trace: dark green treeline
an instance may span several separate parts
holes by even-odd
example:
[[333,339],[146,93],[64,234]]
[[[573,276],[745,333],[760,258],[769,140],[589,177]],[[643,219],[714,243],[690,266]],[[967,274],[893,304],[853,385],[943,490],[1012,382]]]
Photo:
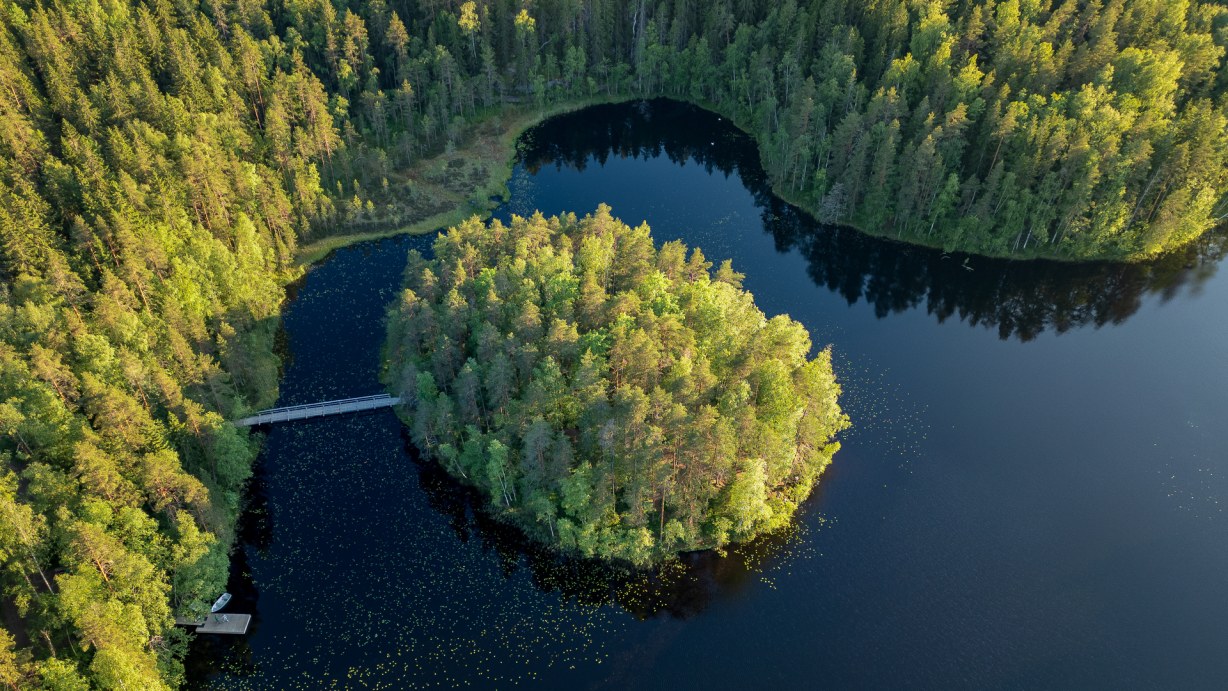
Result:
[[[348,4],[297,2],[227,18],[259,34],[283,35],[281,58],[297,49],[330,93],[348,147],[366,143],[326,175],[330,194],[346,201],[349,214],[381,214],[380,193],[389,171],[412,160],[421,147],[456,142],[473,114],[510,103],[532,106],[596,96],[665,95],[700,103],[732,118],[756,137],[777,190],[827,222],[851,223],[867,231],[943,247],[996,255],[1123,259],[1146,257],[1188,241],[1228,217],[1228,76],[1223,69],[1228,36],[1228,10],[1222,3],[1160,0],[785,0],[667,0],[519,0],[403,2],[372,1]],[[373,195],[376,208],[361,210]]]
[[155,687],[179,683],[183,636],[171,627],[171,612],[197,610],[222,587],[240,493],[255,451],[252,441],[223,421],[270,399],[277,384],[271,337],[298,241],[353,227],[396,224],[413,191],[395,173],[428,153],[461,143],[467,124],[496,108],[533,107],[600,96],[670,95],[714,107],[755,134],[778,189],[825,219],[933,244],[998,254],[1137,258],[1193,237],[1224,216],[1227,11],[1220,3],[1147,0],[952,2],[894,1],[499,0],[490,2],[154,0],[6,0],[0,7],[0,352],[0,577],[8,637],[0,641],[0,682],[19,687]]
[[487,228],[476,217],[438,237],[431,262],[411,252],[404,290],[389,319],[387,382],[410,404],[414,444],[458,478],[481,489],[495,512],[543,542],[591,558],[620,559],[643,565],[679,551],[722,546],[785,526],[840,447],[832,438],[849,423],[836,402],[839,394],[827,349],[810,361],[811,341],[804,327],[786,316],[765,317],[727,260],[714,272],[702,252],[675,241],[655,247],[647,224],[632,228],[612,217],[604,205],[591,216],[513,218],[509,227],[496,220]]
[[1228,79],[1223,68],[1228,36],[1228,10],[1221,3],[1159,0],[1023,0],[942,2],[918,0],[729,0],[725,1],[561,0],[407,3],[378,0],[344,5],[304,1],[234,12],[209,8],[205,13],[261,35],[279,35],[280,54],[264,54],[264,65],[299,50],[307,67],[322,78],[346,145],[366,144],[324,173],[326,186],[351,215],[380,214],[383,181],[422,148],[460,139],[466,120],[482,110],[511,103],[534,105],[598,95],[668,95],[696,102],[726,114],[756,136],[776,188],[826,221],[850,223],[870,232],[979,253],[1070,258],[1140,258],[1186,242],[1228,216]]

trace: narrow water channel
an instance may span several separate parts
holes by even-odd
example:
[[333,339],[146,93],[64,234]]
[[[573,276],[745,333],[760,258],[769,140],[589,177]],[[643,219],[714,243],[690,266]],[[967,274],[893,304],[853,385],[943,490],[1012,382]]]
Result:
[[[643,576],[557,559],[484,518],[474,497],[417,458],[391,411],[315,420],[271,428],[252,489],[232,580],[233,610],[257,614],[243,639],[200,636],[188,661],[194,686],[233,689],[475,687],[754,688],[828,685],[867,687],[1222,687],[1227,678],[1228,466],[1228,282],[1218,270],[1225,249],[1222,235],[1154,265],[1126,266],[1006,262],[919,249],[817,225],[769,193],[752,142],[718,117],[685,105],[658,101],[598,107],[546,122],[524,136],[508,203],[498,214],[588,212],[604,201],[627,223],[649,222],[658,241],[680,238],[715,260],[730,257],[767,314],[788,313],[808,327],[817,344],[832,344],[853,430],[793,530],[720,555],[690,554],[667,573]],[[391,239],[340,250],[306,275],[285,313],[286,362],[280,405],[377,392],[383,310],[396,293],[407,249],[429,250],[431,237]]]

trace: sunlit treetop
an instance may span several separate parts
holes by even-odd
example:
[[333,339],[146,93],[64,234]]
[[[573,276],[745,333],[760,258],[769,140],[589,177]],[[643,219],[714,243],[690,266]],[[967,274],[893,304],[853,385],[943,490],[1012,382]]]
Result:
[[487,494],[494,510],[542,540],[585,556],[624,559],[641,565],[675,552],[738,542],[785,525],[839,447],[832,437],[846,426],[827,349],[810,359],[812,344],[804,327],[785,316],[764,316],[727,260],[715,272],[701,251],[674,241],[655,247],[647,224],[633,228],[615,219],[604,205],[591,216],[513,218],[510,225],[471,220],[438,237],[433,261],[411,252],[406,287],[390,321],[391,384],[408,400],[414,440],[423,452]]

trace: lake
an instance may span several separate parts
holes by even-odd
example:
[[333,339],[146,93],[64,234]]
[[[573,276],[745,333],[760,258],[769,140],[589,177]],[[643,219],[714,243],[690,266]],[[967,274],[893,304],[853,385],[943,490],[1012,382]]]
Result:
[[[831,344],[852,428],[840,436],[844,446],[790,530],[720,554],[692,553],[660,573],[639,574],[558,558],[483,515],[480,500],[417,456],[390,410],[270,427],[240,529],[228,610],[256,615],[247,637],[199,636],[188,661],[193,687],[226,689],[481,687],[524,685],[552,688],[940,687],[1223,688],[1228,682],[1228,434],[1228,280],[1218,271],[1227,244],[1221,233],[1151,265],[1129,266],[993,260],[907,246],[817,224],[770,193],[752,141],[718,116],[677,102],[653,101],[592,108],[545,122],[522,137],[509,200],[495,215],[592,211],[602,201],[630,225],[648,221],[658,242],[679,238],[716,261],[730,257],[765,313],[787,313],[808,327],[817,346]],[[431,237],[403,237],[340,249],[295,285],[285,311],[281,406],[378,392],[384,309],[397,293],[407,250],[429,251]]]

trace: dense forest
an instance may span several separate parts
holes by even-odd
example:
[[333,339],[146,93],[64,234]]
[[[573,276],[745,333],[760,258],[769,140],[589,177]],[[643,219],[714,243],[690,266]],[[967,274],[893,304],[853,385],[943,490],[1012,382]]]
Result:
[[1228,217],[1228,81],[1223,65],[1228,39],[1228,8],[1213,2],[1153,0],[900,0],[716,1],[580,0],[400,3],[377,0],[343,6],[311,2],[240,12],[210,5],[205,13],[231,27],[283,37],[253,70],[298,53],[307,69],[321,78],[348,154],[328,166],[323,177],[340,214],[350,219],[399,218],[392,173],[426,147],[460,144],[468,122],[507,105],[544,108],[558,102],[660,95],[691,101],[725,114],[756,137],[775,190],[825,221],[929,245],[1000,256],[1049,256],[1069,259],[1146,257],[1185,243]]
[[395,227],[435,203],[402,171],[436,152],[463,149],[469,128],[496,111],[666,94],[723,112],[757,137],[776,189],[826,220],[920,242],[996,254],[1129,258],[1148,255],[1196,236],[1225,216],[1228,11],[1221,3],[1165,0],[939,1],[594,0],[173,2],[161,0],[6,0],[0,12],[0,275],[0,575],[6,631],[0,635],[0,677],[7,686],[155,688],[179,683],[184,634],[171,628],[172,612],[197,612],[224,584],[234,519],[256,444],[224,421],[275,396],[277,364],[271,348],[284,284],[298,273],[293,261],[300,242],[359,227]]
[[675,241],[655,247],[647,224],[632,228],[615,219],[604,205],[591,216],[513,218],[509,227],[496,220],[486,227],[476,217],[438,237],[431,262],[411,251],[404,290],[389,319],[388,380],[408,404],[414,443],[457,477],[481,489],[497,512],[545,542],[582,555],[644,564],[677,551],[724,546],[785,525],[840,446],[832,437],[846,426],[827,349],[810,361],[811,341],[803,326],[784,315],[766,319],[727,260],[714,272],[702,252]]
[[0,637],[0,680],[10,688],[161,688],[179,683],[187,633],[173,627],[173,614],[201,614],[226,585],[232,532],[257,445],[225,420],[276,396],[278,365],[272,351],[283,284],[291,276],[296,234],[321,212],[317,166],[335,133],[326,116],[323,90],[305,70],[268,72],[263,98],[270,109],[283,109],[293,147],[267,149],[259,126],[274,119],[252,111],[241,68],[242,41],[228,44],[204,14],[160,4],[6,3],[0,14],[0,413],[0,573],[5,631]]

